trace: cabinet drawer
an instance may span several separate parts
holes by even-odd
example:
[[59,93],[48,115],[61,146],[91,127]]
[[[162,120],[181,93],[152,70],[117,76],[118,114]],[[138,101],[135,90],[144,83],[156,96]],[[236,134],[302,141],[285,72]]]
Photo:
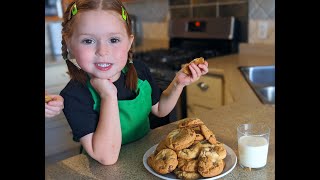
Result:
[[198,96],[216,98],[214,97],[221,96],[222,94],[222,78],[220,77],[218,77],[206,75],[207,76],[202,76],[198,81],[188,86],[187,85],[187,98],[189,98],[188,96]]
[[225,88],[224,79],[223,75],[219,74],[207,74],[207,75],[200,77],[200,79],[196,82],[188,86],[187,87],[186,91],[187,111],[187,116],[190,117],[195,117],[200,114],[204,112],[224,105],[224,94]]
[[218,107],[220,107],[222,104],[222,100],[221,96],[211,97],[194,96],[189,96],[187,100],[187,104],[190,106],[196,105],[201,107],[201,106],[205,108],[212,109]]

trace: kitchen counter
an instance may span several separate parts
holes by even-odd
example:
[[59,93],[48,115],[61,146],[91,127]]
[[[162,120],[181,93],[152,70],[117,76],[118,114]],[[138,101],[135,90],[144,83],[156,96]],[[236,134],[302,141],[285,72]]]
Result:
[[[238,157],[237,137],[237,133],[236,129],[238,125],[244,123],[262,122],[267,123],[271,130],[269,149],[267,165],[263,169],[250,171],[246,169],[241,168],[238,163],[232,171],[221,179],[257,179],[264,180],[275,179],[275,105],[262,104],[256,96],[241,74],[238,68],[239,66],[264,65],[269,65],[274,64],[274,56],[263,56],[248,54],[236,54],[208,59],[209,65],[209,72],[218,69],[223,69],[224,76],[226,81],[226,87],[232,97],[233,102],[224,106],[211,110],[207,110],[198,116],[215,134],[218,141],[222,142],[231,148]],[[152,130],[143,138],[135,142],[122,146],[119,158],[116,164],[109,166],[104,166],[94,160],[88,156],[81,154],[61,161],[51,165],[46,168],[46,179],[111,179],[116,180],[133,179],[160,179],[150,173],[144,168],[142,160],[145,152],[151,147],[157,143],[176,127],[178,121]]]

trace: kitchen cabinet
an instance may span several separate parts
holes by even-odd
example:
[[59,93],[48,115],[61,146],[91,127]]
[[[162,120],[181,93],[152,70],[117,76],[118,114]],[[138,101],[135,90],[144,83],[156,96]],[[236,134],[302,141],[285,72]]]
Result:
[[209,73],[199,78],[201,79],[198,80],[198,81],[187,86],[186,94],[187,102],[187,116],[190,117],[196,117],[205,110],[210,110],[224,105],[225,93],[225,85],[224,78],[223,74],[217,73]]

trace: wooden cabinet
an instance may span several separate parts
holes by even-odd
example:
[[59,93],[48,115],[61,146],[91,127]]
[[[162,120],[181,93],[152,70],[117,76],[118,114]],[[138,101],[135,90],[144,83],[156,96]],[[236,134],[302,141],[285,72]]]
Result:
[[186,93],[187,109],[187,116],[190,117],[195,117],[197,116],[205,110],[210,110],[220,106],[224,105],[225,89],[225,85],[224,78],[223,74],[211,73],[206,74],[208,75],[203,76],[196,82],[188,86],[187,87]]

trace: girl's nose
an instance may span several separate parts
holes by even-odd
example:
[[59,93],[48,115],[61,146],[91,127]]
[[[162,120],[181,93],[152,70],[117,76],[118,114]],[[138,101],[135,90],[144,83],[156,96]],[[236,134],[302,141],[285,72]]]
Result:
[[106,55],[108,53],[108,49],[107,44],[102,43],[98,43],[96,53],[97,55],[102,56]]

